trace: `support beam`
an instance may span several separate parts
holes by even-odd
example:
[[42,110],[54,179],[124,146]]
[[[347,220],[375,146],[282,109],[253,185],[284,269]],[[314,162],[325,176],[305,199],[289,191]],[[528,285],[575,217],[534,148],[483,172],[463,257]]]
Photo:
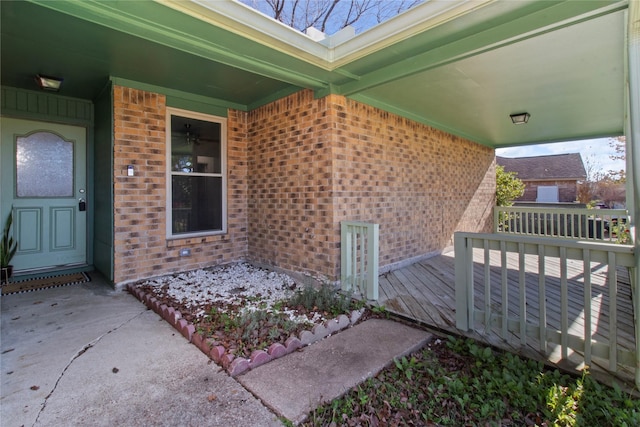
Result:
[[633,298],[635,319],[636,351],[636,387],[640,388],[640,230],[638,226],[640,222],[640,185],[639,181],[640,175],[640,3],[636,1],[630,1],[628,11],[628,26],[627,30],[628,62],[628,83],[627,87],[628,101],[626,133],[627,185],[627,200],[631,216],[631,232],[634,239],[635,251],[635,267],[632,271],[631,283],[634,288]]

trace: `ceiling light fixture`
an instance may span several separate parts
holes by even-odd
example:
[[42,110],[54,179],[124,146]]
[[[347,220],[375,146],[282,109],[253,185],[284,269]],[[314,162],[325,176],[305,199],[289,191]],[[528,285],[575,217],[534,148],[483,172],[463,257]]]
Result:
[[192,144],[198,145],[199,143],[199,136],[191,133],[191,124],[186,123],[185,126],[186,130],[186,134],[185,143],[189,145]]
[[63,79],[61,78],[43,75],[38,73],[35,77],[35,80],[39,87],[44,90],[57,92],[60,90]]
[[526,124],[530,118],[530,114],[526,112],[521,113],[511,114],[510,117],[512,121],[512,123],[517,125],[522,124]]

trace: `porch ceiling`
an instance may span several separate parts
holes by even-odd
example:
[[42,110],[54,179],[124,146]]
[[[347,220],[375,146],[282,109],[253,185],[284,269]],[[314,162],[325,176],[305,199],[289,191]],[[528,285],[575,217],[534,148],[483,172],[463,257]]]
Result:
[[[111,76],[212,98],[232,108],[249,109],[302,88],[311,88],[321,95],[332,91],[494,147],[615,135],[622,135],[624,114],[625,1],[431,1],[351,39],[340,40],[339,35],[320,44],[235,2],[166,0],[161,2],[71,2],[39,1],[1,2],[1,85],[34,89],[33,75],[39,73],[65,77],[61,95],[89,99],[96,97]],[[532,115],[528,125],[514,126],[508,114],[527,111]]]

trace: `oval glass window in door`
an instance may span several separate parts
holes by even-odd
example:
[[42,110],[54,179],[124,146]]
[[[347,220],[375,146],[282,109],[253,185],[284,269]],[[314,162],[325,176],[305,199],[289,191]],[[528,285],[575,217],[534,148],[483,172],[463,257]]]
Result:
[[20,136],[16,138],[16,197],[73,197],[74,147],[73,141],[68,141],[51,132],[36,132],[26,136]]

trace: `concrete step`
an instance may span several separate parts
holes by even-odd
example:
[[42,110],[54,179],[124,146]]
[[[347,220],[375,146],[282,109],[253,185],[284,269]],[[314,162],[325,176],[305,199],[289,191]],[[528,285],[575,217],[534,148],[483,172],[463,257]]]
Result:
[[406,355],[422,347],[432,337],[430,333],[395,321],[382,319],[370,319],[291,354],[251,370],[237,377],[238,381],[278,415],[287,418],[295,424],[302,422],[311,410],[324,403],[339,397],[358,384],[375,375],[385,367],[393,363],[393,359]]

